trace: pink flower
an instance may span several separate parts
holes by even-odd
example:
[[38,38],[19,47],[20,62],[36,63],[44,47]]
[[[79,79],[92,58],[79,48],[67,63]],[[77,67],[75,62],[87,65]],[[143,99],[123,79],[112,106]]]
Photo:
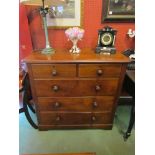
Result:
[[68,39],[73,40],[74,39],[78,39],[78,40],[82,39],[84,34],[84,30],[78,27],[74,27],[72,28],[68,28],[65,32],[66,35]]

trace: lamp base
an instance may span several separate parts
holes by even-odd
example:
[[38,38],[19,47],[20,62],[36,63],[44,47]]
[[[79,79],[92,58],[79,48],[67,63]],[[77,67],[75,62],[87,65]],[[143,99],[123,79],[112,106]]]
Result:
[[49,47],[44,49],[40,52],[43,54],[54,54],[55,52],[55,50],[53,48]]

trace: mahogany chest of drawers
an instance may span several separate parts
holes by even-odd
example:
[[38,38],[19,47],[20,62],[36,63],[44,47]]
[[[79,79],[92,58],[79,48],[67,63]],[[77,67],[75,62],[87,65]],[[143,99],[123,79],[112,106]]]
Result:
[[80,54],[72,54],[67,50],[56,50],[56,53],[52,55],[43,55],[38,51],[33,53],[23,60],[26,62],[28,70],[32,92],[34,102],[37,113],[38,124],[39,130],[58,129],[67,128],[65,129],[76,128],[94,128],[111,129],[113,124],[114,115],[117,104],[117,100],[119,95],[124,77],[127,63],[129,62],[128,58],[119,53],[112,55],[106,55],[96,54],[93,50],[87,49],[83,49]]

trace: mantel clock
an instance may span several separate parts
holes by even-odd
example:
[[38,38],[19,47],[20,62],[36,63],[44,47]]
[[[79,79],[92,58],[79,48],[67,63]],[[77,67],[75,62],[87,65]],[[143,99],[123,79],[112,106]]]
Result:
[[114,48],[115,38],[117,31],[108,26],[107,26],[102,29],[98,30],[98,44],[96,48],[96,53],[102,53],[115,54],[116,50],[115,46]]

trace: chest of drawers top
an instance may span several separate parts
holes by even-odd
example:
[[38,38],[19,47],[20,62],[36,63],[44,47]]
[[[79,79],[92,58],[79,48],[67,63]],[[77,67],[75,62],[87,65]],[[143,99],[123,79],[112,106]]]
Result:
[[107,55],[101,54],[96,54],[94,50],[87,48],[81,50],[80,54],[71,54],[68,49],[56,49],[55,54],[51,55],[42,55],[40,51],[36,51],[32,52],[29,56],[24,59],[24,62],[29,63],[63,63],[129,63],[129,59],[119,52],[116,52],[116,54]]

